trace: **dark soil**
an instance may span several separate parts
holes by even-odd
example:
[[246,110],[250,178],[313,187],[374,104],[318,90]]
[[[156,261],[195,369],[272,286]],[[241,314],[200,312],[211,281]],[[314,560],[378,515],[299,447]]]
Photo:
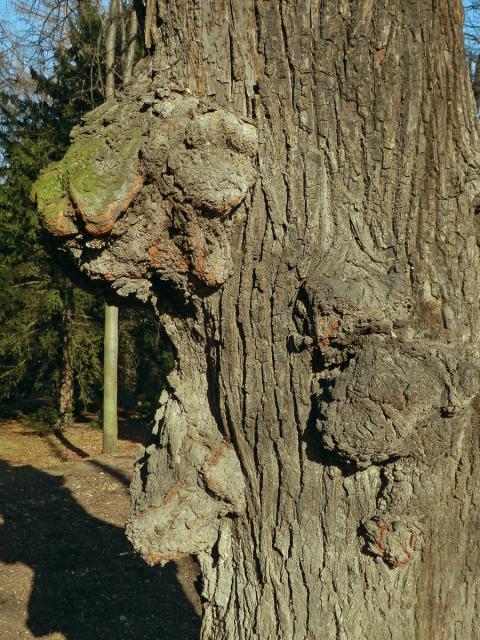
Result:
[[197,578],[197,566],[189,559],[162,568],[146,566],[133,552],[124,534],[123,527],[128,511],[128,486],[138,445],[132,446],[131,437],[120,442],[118,455],[108,458],[98,454],[101,433],[86,426],[75,426],[61,434],[45,436],[34,435],[18,423],[0,423],[0,639],[5,640],[42,637],[53,640],[196,640],[199,636],[199,619],[200,603],[194,584]]

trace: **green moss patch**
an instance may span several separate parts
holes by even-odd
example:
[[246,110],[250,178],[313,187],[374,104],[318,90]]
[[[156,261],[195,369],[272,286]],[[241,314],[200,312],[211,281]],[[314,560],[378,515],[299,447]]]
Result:
[[45,226],[53,235],[70,235],[78,231],[74,223],[75,212],[79,212],[88,233],[95,235],[109,232],[117,218],[131,203],[143,183],[138,173],[138,154],[147,130],[146,121],[143,114],[129,110],[129,106],[115,103],[110,110],[115,118],[105,119],[105,110],[92,113],[87,126],[76,129],[74,141],[61,161],[51,165],[40,175],[32,191],[32,198],[36,201]]

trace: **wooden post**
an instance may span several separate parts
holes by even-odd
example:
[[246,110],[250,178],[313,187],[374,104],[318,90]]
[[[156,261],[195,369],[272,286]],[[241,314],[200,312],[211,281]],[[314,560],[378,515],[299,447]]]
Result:
[[104,361],[104,386],[103,409],[103,454],[112,454],[116,447],[118,432],[117,407],[117,373],[118,351],[118,307],[105,303]]

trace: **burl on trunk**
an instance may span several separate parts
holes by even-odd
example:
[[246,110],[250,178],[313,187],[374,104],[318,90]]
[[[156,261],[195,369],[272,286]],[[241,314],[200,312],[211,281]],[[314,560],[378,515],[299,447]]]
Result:
[[143,20],[150,53],[124,92],[84,118],[64,159],[42,175],[34,192],[47,228],[88,276],[108,281],[119,296],[134,296],[155,306],[176,351],[176,365],[157,411],[152,441],[137,464],[127,534],[147,562],[163,563],[188,553],[197,556],[203,572],[203,640],[411,640],[471,640],[479,638],[479,424],[474,399],[479,389],[479,262],[477,206],[480,194],[478,129],[462,43],[462,10],[459,0],[230,0],[148,0]]

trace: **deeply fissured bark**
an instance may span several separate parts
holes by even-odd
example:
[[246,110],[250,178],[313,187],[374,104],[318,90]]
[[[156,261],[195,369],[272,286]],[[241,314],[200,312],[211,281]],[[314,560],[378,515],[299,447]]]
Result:
[[[462,9],[458,1],[347,2],[171,0],[165,3],[148,0],[146,25],[154,56],[138,70],[135,82],[109,109],[140,114],[144,123],[135,168],[143,186],[125,211],[117,208],[107,235],[92,238],[88,216],[70,192],[65,215],[76,227],[60,234],[79,265],[90,277],[108,280],[119,294],[152,300],[176,349],[177,363],[157,413],[152,442],[137,465],[128,535],[147,561],[162,563],[186,553],[197,555],[202,568],[204,608],[202,639],[284,639],[473,640],[478,635],[478,504],[478,420],[474,400],[479,388],[479,258],[475,202],[479,191],[478,129],[462,43]],[[95,133],[83,129],[87,138],[126,129],[123,114],[105,124],[94,113]],[[111,166],[115,168],[123,152],[112,146]]]

